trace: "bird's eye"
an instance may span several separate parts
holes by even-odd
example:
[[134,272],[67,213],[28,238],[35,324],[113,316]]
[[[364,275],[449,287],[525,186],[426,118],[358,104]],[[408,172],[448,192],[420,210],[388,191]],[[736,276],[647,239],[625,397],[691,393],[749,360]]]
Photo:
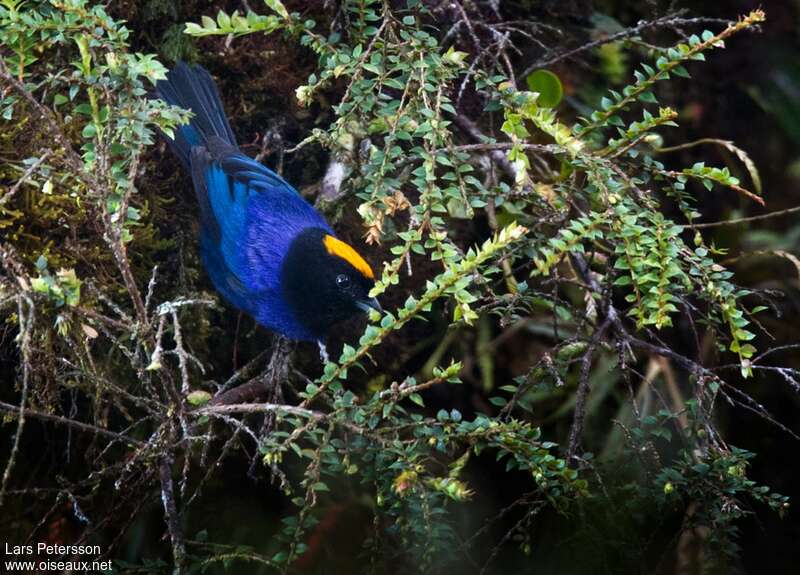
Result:
[[345,274],[341,274],[336,277],[336,283],[339,288],[344,289],[349,288],[351,281],[349,276]]

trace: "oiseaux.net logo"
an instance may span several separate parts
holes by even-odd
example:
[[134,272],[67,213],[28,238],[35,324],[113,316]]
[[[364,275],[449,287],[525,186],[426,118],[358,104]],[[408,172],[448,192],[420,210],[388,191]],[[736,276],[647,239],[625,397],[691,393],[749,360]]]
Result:
[[104,572],[111,573],[111,560],[98,560],[102,553],[100,545],[62,545],[42,543],[26,544],[14,544],[5,542],[3,548],[4,552],[3,565],[6,573],[45,573],[49,572],[58,573],[68,572],[79,573]]

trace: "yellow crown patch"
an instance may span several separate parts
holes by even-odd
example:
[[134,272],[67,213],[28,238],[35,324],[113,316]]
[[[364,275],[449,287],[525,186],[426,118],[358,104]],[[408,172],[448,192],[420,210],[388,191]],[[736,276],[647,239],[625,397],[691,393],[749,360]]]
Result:
[[326,235],[323,240],[327,251],[330,255],[337,256],[347,262],[366,277],[370,279],[374,279],[374,275],[372,270],[365,260],[349,245],[330,235]]

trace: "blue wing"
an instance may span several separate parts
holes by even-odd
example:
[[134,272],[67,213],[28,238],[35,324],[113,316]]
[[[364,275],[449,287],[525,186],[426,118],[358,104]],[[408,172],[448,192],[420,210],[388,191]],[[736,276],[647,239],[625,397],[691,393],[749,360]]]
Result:
[[263,324],[298,338],[305,338],[297,332],[294,320],[288,316],[287,306],[277,304],[282,298],[280,291],[281,266],[292,241],[302,231],[310,227],[318,227],[333,233],[323,218],[286,182],[273,172],[220,139],[211,137],[207,148],[193,147],[190,161],[195,188],[201,208],[201,250],[206,266],[214,284],[231,303],[253,315]]

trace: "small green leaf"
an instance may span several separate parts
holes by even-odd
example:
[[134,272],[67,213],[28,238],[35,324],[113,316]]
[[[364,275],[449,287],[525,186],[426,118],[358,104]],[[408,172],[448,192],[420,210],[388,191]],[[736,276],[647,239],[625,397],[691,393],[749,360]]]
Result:
[[187,402],[191,405],[196,407],[204,405],[208,403],[212,398],[211,394],[209,392],[201,390],[197,390],[188,394],[186,397]]
[[563,88],[559,78],[553,73],[547,70],[536,70],[527,76],[526,81],[528,87],[530,91],[538,93],[539,96],[536,102],[539,106],[547,108],[553,108],[559,104],[563,96]]
[[638,99],[643,102],[648,103],[656,104],[658,103],[653,93],[651,92],[645,92],[640,95]]
[[276,13],[283,18],[289,19],[289,12],[280,0],[264,0],[264,4],[266,4],[269,9]]

